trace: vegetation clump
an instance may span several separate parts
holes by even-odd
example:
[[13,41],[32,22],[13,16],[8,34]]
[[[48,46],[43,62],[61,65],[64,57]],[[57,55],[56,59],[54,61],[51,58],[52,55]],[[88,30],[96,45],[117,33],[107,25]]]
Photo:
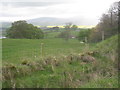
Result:
[[41,29],[40,29],[36,27],[31,24],[29,24],[25,21],[17,21],[11,24],[13,25],[7,30],[7,34],[6,37],[11,38],[21,38],[34,39],[39,39],[44,37],[44,34]]

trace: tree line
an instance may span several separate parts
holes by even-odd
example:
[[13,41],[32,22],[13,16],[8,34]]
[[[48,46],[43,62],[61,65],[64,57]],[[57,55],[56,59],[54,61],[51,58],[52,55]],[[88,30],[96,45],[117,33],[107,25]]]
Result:
[[88,38],[88,42],[98,42],[106,39],[114,35],[118,34],[118,27],[120,27],[119,18],[120,20],[119,16],[120,18],[120,2],[116,2],[112,4],[107,13],[103,14],[101,18],[100,17],[100,22],[95,26],[97,27],[88,30],[80,31],[79,36],[78,34],[78,39],[81,40],[85,41],[84,40],[86,36]]

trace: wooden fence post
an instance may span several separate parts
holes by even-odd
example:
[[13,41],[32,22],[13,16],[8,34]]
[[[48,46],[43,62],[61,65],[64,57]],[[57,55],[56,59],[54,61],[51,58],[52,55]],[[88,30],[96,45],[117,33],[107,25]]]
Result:
[[104,39],[104,31],[102,31],[102,42]]
[[41,56],[43,60],[43,44],[45,43],[41,43]]

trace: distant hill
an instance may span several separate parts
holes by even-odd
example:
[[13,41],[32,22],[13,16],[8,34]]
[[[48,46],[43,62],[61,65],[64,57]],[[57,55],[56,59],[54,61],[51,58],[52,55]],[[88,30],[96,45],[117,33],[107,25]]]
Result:
[[1,25],[0,28],[6,28],[10,27],[12,22],[0,22]]
[[43,26],[54,25],[54,26],[59,25],[65,25],[65,23],[69,22],[73,22],[70,20],[62,18],[58,18],[46,17],[40,17],[42,18],[38,18],[27,20],[28,23],[31,23],[35,25],[39,25]]
[[[72,19],[71,17],[71,19],[67,18],[61,18],[47,17],[39,17],[41,18],[37,18],[26,20],[27,22],[33,24],[33,25],[44,26],[52,26],[50,25],[55,26],[60,25],[64,25],[69,22],[73,23],[74,24],[78,23],[77,22],[77,20],[76,19]],[[2,23],[2,26],[3,28],[10,27],[12,22],[1,22],[0,23]]]
[[27,20],[28,23],[33,23],[31,24],[43,26],[52,25],[59,21],[57,18],[54,18],[45,17],[41,18],[38,18]]
[[[41,18],[37,18],[26,20],[27,22],[37,26],[61,26],[65,25],[65,24],[70,22],[71,23],[80,26],[78,25],[82,26],[85,25],[88,26],[92,26],[90,24],[88,25],[85,24],[85,20],[87,19],[83,18],[78,18],[74,17],[70,18],[62,18],[48,17],[39,17]],[[1,22],[0,23],[2,23],[2,28],[6,28],[10,27],[12,22]]]
[[[85,23],[86,19],[84,18],[78,18],[74,17],[68,18],[61,18],[47,17],[41,17],[39,18],[38,18],[27,20],[28,23],[31,23],[35,25],[44,26],[52,26],[50,25],[54,26],[58,25],[58,26],[62,25],[66,25],[65,24],[70,22],[71,23],[77,25],[87,25],[85,24],[86,22]],[[91,25],[91,21],[88,25],[88,26]]]

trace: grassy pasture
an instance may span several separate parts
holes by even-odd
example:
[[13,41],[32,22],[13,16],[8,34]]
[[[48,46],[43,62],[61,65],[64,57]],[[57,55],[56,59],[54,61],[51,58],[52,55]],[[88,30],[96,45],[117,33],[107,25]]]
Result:
[[71,39],[67,42],[62,39],[56,38],[58,39],[53,38],[55,39],[3,39],[2,42],[2,54],[3,58],[2,56],[3,63],[6,62],[14,63],[18,63],[22,60],[26,59],[31,60],[35,60],[41,58],[41,43],[45,43],[43,45],[43,57],[50,56],[56,56],[67,55],[71,53],[78,53],[82,52],[85,48],[85,44],[80,44],[78,40],[74,39]]
[[48,39],[53,38],[54,38],[58,36],[60,33],[61,32],[46,32],[45,34],[45,38],[50,38]]
[[[4,75],[7,77],[2,83],[3,83],[3,87],[8,87],[29,88],[63,88],[79,88],[117,88],[118,86],[118,82],[116,64],[116,51],[117,45],[116,41],[118,40],[117,36],[113,37],[97,44],[97,45],[93,44],[89,44],[89,50],[85,44],[78,43],[80,42],[79,41],[75,39],[70,39],[69,42],[66,42],[62,39],[57,38],[45,39],[3,39],[2,42],[2,54],[3,67],[7,62],[9,65],[8,72],[4,72]],[[84,63],[79,55],[80,54],[81,55],[92,50],[96,50],[100,53],[90,56],[95,58],[96,62],[97,63]],[[22,60],[32,61],[30,62],[31,66],[27,65],[21,65]],[[44,43],[43,48],[43,55],[44,59],[42,61],[41,54],[41,43]],[[73,59],[72,60],[69,58],[73,57]],[[45,63],[46,59],[48,63]],[[10,79],[6,79],[9,77],[11,77]],[[47,59],[45,58],[48,57]]]
[[[55,32],[57,31],[44,31],[45,35],[45,38],[54,38],[58,36],[62,31],[65,31],[63,30],[58,30],[60,31]],[[79,33],[79,31],[75,31],[71,30],[70,33],[72,35],[77,37]]]

